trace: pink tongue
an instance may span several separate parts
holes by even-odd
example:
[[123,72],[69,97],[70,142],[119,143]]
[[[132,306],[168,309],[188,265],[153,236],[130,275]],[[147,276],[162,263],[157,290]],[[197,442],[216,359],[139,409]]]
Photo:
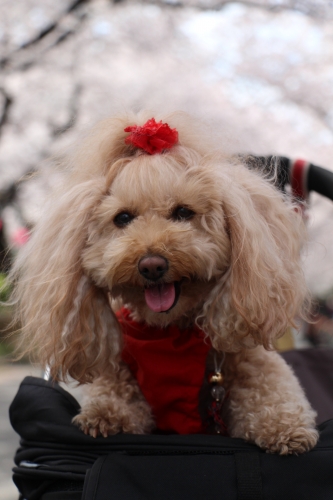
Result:
[[145,289],[145,297],[146,303],[151,310],[155,312],[159,312],[166,311],[171,308],[175,300],[175,290],[174,283],[166,283],[164,284],[156,285]]

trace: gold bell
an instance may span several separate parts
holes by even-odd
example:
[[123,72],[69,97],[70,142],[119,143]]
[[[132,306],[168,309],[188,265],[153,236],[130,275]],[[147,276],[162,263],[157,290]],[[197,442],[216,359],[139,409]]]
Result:
[[211,375],[210,374],[209,381],[210,383],[215,384],[222,385],[224,380],[224,378],[221,372],[217,372]]

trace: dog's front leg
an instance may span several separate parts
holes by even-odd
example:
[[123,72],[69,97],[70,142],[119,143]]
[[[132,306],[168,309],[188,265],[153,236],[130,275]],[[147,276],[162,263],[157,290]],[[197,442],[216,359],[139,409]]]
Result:
[[302,453],[312,448],[318,440],[318,434],[315,428],[315,413],[310,406],[298,381],[291,369],[276,352],[266,352],[263,348],[259,347],[237,355],[228,355],[226,368],[230,385],[230,395],[228,409],[228,416],[230,432],[233,437],[240,437],[253,442],[269,452],[284,455],[294,453]]
[[98,378],[91,384],[86,387],[81,412],[72,421],[77,425],[87,434],[96,437],[100,434],[106,437],[120,432],[136,434],[142,434],[150,432],[154,426],[150,408],[144,399],[138,386],[126,365],[122,364],[116,374],[112,372]]

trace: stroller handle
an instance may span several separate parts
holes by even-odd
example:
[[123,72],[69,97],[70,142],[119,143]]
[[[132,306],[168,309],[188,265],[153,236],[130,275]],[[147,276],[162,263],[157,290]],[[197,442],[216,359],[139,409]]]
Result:
[[249,168],[260,169],[269,173],[276,167],[276,178],[275,185],[284,191],[287,184],[291,186],[292,192],[295,197],[302,200],[306,200],[310,192],[314,191],[332,200],[333,202],[333,172],[302,159],[292,159],[282,156],[247,156],[245,160]]

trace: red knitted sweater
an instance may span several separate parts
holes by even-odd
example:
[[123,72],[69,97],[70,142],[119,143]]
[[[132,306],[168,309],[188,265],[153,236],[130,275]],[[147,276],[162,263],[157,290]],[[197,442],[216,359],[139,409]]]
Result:
[[190,329],[180,330],[175,326],[171,325],[165,328],[150,327],[144,323],[135,322],[130,317],[130,311],[123,308],[117,315],[122,328],[124,339],[124,345],[122,357],[129,367],[137,381],[144,396],[151,407],[157,428],[163,431],[180,434],[204,433],[202,421],[198,410],[199,394],[204,378],[206,358],[211,346],[204,334],[197,326]]

